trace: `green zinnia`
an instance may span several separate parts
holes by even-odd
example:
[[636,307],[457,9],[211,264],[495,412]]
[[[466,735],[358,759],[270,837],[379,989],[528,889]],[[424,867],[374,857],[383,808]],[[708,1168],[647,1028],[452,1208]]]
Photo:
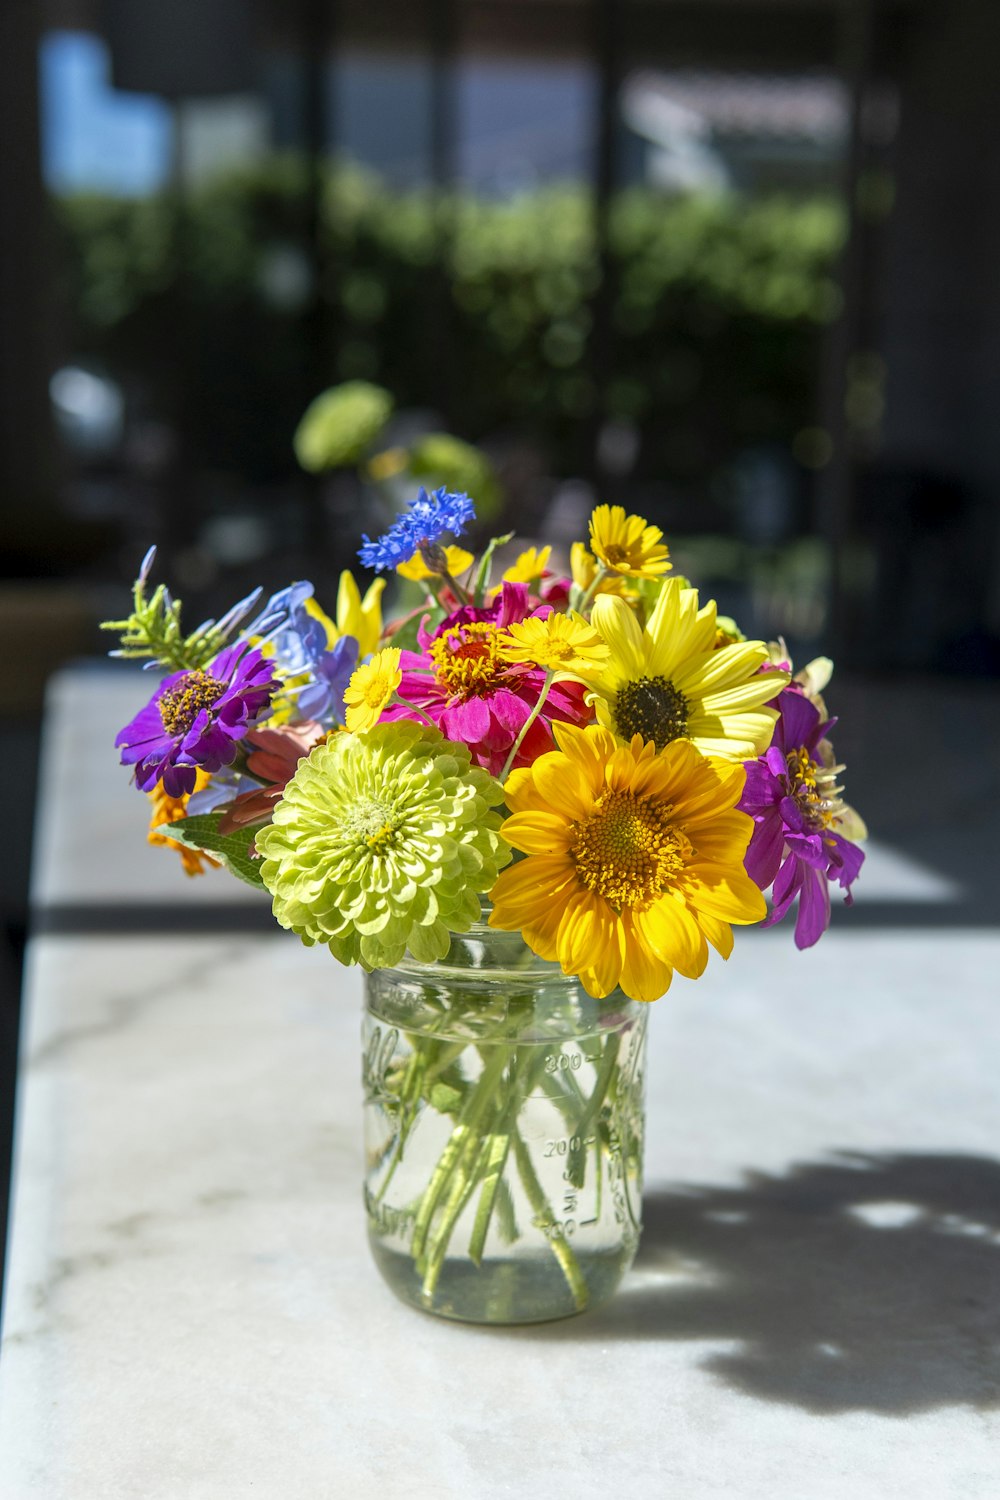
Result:
[[339,733],[302,760],[274,810],[273,823],[255,836],[263,881],[273,897],[274,916],[282,926],[298,933],[306,944],[324,942],[340,961],[369,969],[396,965],[406,950],[422,962],[444,957],[450,945],[450,933],[466,931],[480,915],[480,893],[489,891],[511,852],[499,834],[501,816],[491,810],[503,800],[502,787],[484,770],[471,764],[467,747],[445,740],[435,728],[404,720],[381,724],[364,734]]

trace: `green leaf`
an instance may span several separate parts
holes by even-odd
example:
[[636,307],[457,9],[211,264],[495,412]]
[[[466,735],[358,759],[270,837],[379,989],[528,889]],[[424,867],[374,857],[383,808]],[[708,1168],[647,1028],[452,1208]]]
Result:
[[430,1089],[429,1100],[433,1108],[440,1114],[454,1114],[462,1102],[462,1092],[442,1082],[438,1082]]
[[162,827],[158,831],[184,845],[211,853],[235,876],[253,887],[264,889],[259,861],[250,857],[249,850],[254,835],[252,829],[239,830],[233,833],[223,834],[218,831],[223,815],[221,811],[207,814],[193,816]]

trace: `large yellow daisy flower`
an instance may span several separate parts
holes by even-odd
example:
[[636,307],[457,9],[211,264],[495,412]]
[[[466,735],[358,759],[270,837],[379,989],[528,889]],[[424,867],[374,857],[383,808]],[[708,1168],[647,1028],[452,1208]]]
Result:
[[716,606],[712,600],[699,610],[697,591],[677,579],[665,579],[655,607],[643,630],[627,603],[612,596],[598,596],[592,609],[592,622],[612,650],[608,666],[599,673],[578,673],[589,688],[598,720],[628,742],[636,732],[662,750],[677,739],[690,739],[702,752],[741,760],[752,759],[766,750],[770,742],[777,711],[762,706],[786,685],[789,674],[775,670],[761,675],[758,668],[768,660],[768,648],[763,642],[741,642],[717,648]]
[[744,786],[745,769],[736,763],[705,757],[686,741],[677,741],[661,753],[638,736],[624,746],[605,728],[555,725],[558,748],[508,777],[504,797],[513,811],[500,830],[507,842],[527,856],[501,873],[492,890],[491,926],[522,931],[527,944],[544,959],[559,962],[565,974],[577,974],[589,994],[601,999],[618,986],[631,998],[650,1002],[668,990],[674,970],[696,979],[705,967],[709,942],[726,958],[732,950],[731,924],[756,923],[766,915],[765,899],[742,865],[753,825],[751,817],[735,810]]

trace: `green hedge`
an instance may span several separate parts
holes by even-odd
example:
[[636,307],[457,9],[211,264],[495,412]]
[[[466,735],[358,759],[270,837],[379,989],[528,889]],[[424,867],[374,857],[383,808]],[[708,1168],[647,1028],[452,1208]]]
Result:
[[[599,271],[589,196],[582,188],[548,188],[509,203],[397,193],[356,169],[339,169],[325,177],[321,221],[325,255],[318,323],[267,291],[269,273],[306,241],[305,171],[296,161],[277,160],[260,169],[230,173],[191,195],[180,223],[169,201],[76,196],[55,204],[64,244],[65,298],[75,317],[75,352],[131,376],[156,404],[180,411],[195,449],[205,463],[226,462],[252,474],[282,473],[292,465],[291,434],[314,384],[361,377],[391,388],[401,405],[436,406],[452,430],[477,441],[500,429],[525,429],[543,443],[553,470],[571,471],[579,457],[575,436],[599,399],[606,413],[635,421],[643,433],[641,466],[651,473],[699,481],[746,442],[787,441],[814,418],[818,341],[838,299],[831,273],[842,235],[842,215],[833,199],[667,198],[647,190],[628,190],[614,202],[608,234],[614,328],[598,394],[588,350]],[[322,373],[309,363],[304,339],[325,333],[336,354]]]

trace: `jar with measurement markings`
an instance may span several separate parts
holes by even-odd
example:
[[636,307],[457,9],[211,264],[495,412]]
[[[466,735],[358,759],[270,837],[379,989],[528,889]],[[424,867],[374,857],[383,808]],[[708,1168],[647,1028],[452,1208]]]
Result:
[[612,1295],[635,1256],[641,1224],[644,1065],[647,1007],[617,992],[594,1001],[577,980],[531,953],[519,935],[488,928],[485,915],[467,934],[454,936],[448,957],[431,966],[409,959],[368,976],[363,1044],[366,1168],[365,1196],[372,1252],[385,1281],[402,1300],[429,1312],[460,1321],[496,1324],[530,1323],[566,1317],[596,1306]]

